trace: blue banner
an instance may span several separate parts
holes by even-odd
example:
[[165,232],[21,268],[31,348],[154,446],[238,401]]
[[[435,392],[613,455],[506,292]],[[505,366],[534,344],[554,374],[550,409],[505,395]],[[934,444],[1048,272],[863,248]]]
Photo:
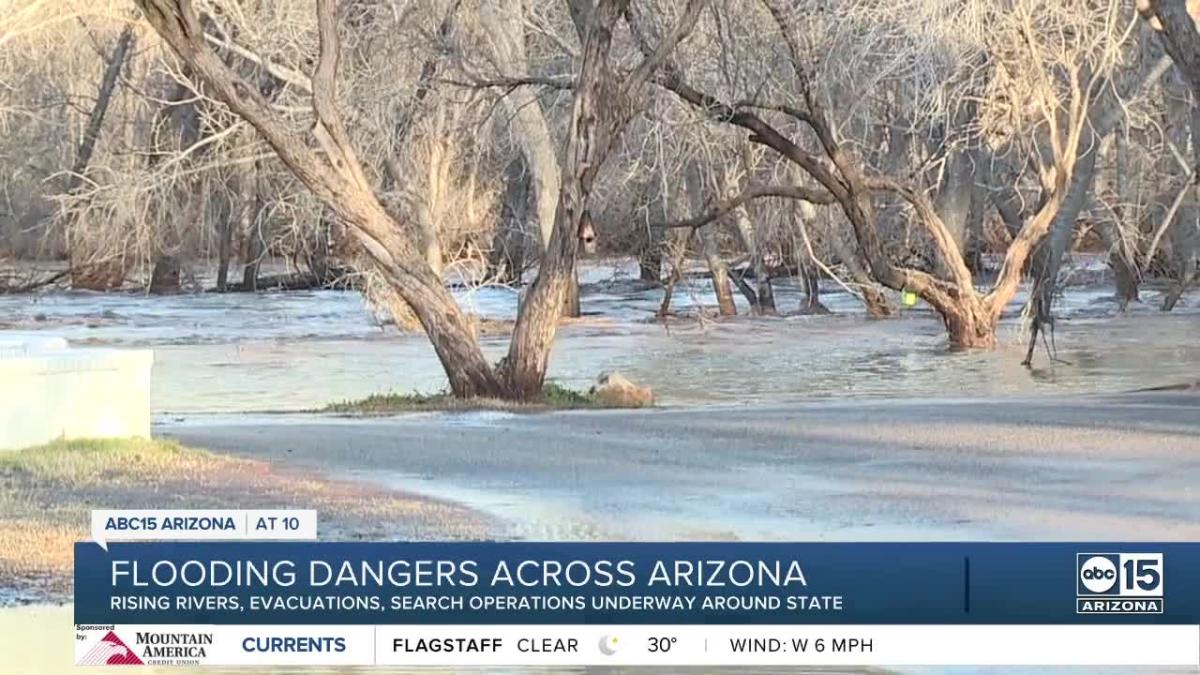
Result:
[[75,544],[75,621],[79,624],[465,624],[995,624],[1200,623],[1200,543],[549,543],[170,543],[111,543],[107,551],[94,543]]

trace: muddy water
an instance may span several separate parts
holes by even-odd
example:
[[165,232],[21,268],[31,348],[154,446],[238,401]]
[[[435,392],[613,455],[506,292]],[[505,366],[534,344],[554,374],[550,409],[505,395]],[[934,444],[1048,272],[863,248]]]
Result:
[[[1116,312],[1107,287],[1069,288],[1060,303],[1056,337],[1059,361],[1051,363],[1039,349],[1038,367],[1031,371],[1019,366],[1024,350],[1018,331],[1020,299],[1015,300],[1001,329],[1002,347],[994,352],[949,354],[938,318],[920,306],[890,321],[867,321],[854,298],[831,284],[824,297],[834,316],[750,319],[722,322],[694,318],[697,308],[714,305],[708,282],[698,278],[678,291],[674,308],[693,317],[664,323],[653,321],[662,290],[638,287],[626,265],[588,268],[584,298],[585,321],[562,330],[551,362],[550,377],[567,386],[586,389],[601,371],[618,370],[652,386],[664,404],[741,403],[831,397],[921,397],[1116,391],[1200,378],[1200,310],[1187,306],[1168,316],[1155,311],[1156,292],[1145,291],[1146,303],[1123,315]],[[378,322],[356,293],[305,292],[262,294],[206,294],[153,298],[137,295],[66,294],[0,297],[0,328],[61,334],[78,344],[150,346],[157,351],[152,405],[157,413],[299,410],[380,392],[438,391],[445,379],[425,338],[401,335]],[[514,316],[518,295],[510,288],[488,287],[456,292],[469,311],[501,321]],[[780,283],[777,292],[781,311],[799,307],[800,291],[790,283]],[[504,338],[488,338],[484,349],[497,360],[507,347]]]

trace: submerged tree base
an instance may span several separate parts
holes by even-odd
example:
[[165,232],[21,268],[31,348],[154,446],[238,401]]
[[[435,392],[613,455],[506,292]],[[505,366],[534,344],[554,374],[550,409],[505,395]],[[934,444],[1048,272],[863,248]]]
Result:
[[554,383],[546,383],[539,397],[526,401],[515,401],[484,397],[460,398],[446,391],[429,394],[417,392],[405,394],[398,393],[374,394],[362,399],[332,403],[317,411],[327,413],[367,416],[384,416],[410,412],[467,411],[485,410],[521,412],[538,412],[561,410],[614,408],[593,393],[573,390]]

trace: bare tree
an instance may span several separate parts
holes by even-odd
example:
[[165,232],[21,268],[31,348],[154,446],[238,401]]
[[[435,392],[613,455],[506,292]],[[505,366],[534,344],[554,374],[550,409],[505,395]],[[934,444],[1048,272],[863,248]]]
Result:
[[187,64],[236,113],[256,128],[290,170],[346,224],[357,242],[404,301],[411,306],[426,331],[449,379],[451,390],[458,396],[499,396],[504,392],[461,310],[421,254],[409,229],[388,214],[375,194],[352,145],[338,110],[336,80],[340,52],[334,0],[316,0],[319,35],[319,55],[311,75],[313,124],[307,134],[296,133],[271,106],[256,87],[242,80],[212,49],[190,0],[137,0],[152,26]]
[[[1191,88],[1193,104],[1191,123],[1194,167],[1191,173],[1193,180],[1200,181],[1200,145],[1197,141],[1200,133],[1200,33],[1197,29],[1197,22],[1200,18],[1200,0],[1137,0],[1138,9],[1155,30],[1160,31],[1167,51]],[[1162,308],[1167,312],[1172,309],[1200,271],[1200,224],[1193,220],[1190,228],[1179,237],[1182,245],[1175,255],[1179,268],[1177,281],[1164,297]],[[1197,182],[1196,193],[1200,202],[1200,182]]]
[[[690,85],[680,68],[663,69],[659,83],[715,120],[748,130],[752,142],[769,147],[804,171],[838,205],[851,226],[872,278],[890,289],[915,292],[942,316],[952,348],[993,347],[1000,315],[1016,292],[1027,260],[1049,229],[1066,198],[1080,153],[1081,138],[1089,126],[1088,111],[1111,66],[1123,35],[1108,43],[1095,41],[1096,32],[1119,30],[1107,20],[1112,11],[1108,5],[1085,15],[1087,31],[1079,31],[1081,21],[1057,26],[1047,19],[1080,9],[1066,7],[1049,11],[1044,3],[1017,2],[1011,11],[988,7],[990,19],[1002,19],[1013,36],[988,58],[1010,66],[1018,62],[1037,69],[1021,83],[1030,87],[1021,94],[1033,97],[1036,112],[1029,128],[1045,127],[1047,152],[1035,155],[1045,191],[1039,209],[1021,225],[1006,253],[998,278],[990,290],[979,292],[960,245],[924,189],[909,178],[886,175],[867,165],[838,135],[822,87],[806,57],[806,6],[800,1],[761,0],[785,45],[800,105],[757,100],[725,102]],[[896,263],[890,256],[879,225],[874,197],[881,193],[895,194],[909,205],[916,221],[922,225],[944,273],[940,275]],[[801,123],[815,136],[820,155],[805,149],[779,127],[759,114],[759,110]]]
[[522,304],[507,357],[494,370],[484,356],[471,326],[423,254],[414,227],[389,214],[377,196],[357,154],[339,110],[336,84],[340,54],[335,0],[315,0],[320,51],[309,79],[314,121],[306,133],[297,133],[255,87],[238,76],[213,50],[191,0],[138,0],[152,27],[231,110],[255,127],[293,174],[338,218],[396,295],[411,307],[434,346],[455,395],[462,397],[485,396],[525,399],[539,397],[569,280],[574,278],[579,232],[587,221],[588,195],[612,145],[636,111],[644,88],[665,56],[690,32],[702,3],[694,0],[652,57],[645,58],[629,75],[620,78],[609,59],[614,25],[628,8],[628,0],[600,0],[589,12],[562,178],[562,189],[549,246],[536,279]]

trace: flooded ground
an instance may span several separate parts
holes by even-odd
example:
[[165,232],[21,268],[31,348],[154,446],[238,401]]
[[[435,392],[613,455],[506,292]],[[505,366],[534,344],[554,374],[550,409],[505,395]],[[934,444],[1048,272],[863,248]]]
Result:
[[[264,416],[227,413],[303,410],[383,391],[439,390],[445,381],[426,339],[383,327],[355,293],[315,292],[148,297],[134,294],[57,293],[35,296],[0,296],[0,329],[55,333],[77,344],[152,347],[156,355],[153,398],[159,433],[242,454],[320,467],[334,474],[455,500],[503,520],[499,537],[550,539],[625,538],[958,539],[967,538],[1193,538],[1200,516],[1195,489],[1195,409],[1170,403],[1111,403],[1088,395],[1200,380],[1200,301],[1192,299],[1171,315],[1159,314],[1153,288],[1128,314],[1118,314],[1108,286],[1069,287],[1058,309],[1058,364],[1041,354],[1032,372],[1018,365],[1024,352],[1018,336],[1020,297],[1008,310],[997,351],[949,354],[938,318],[920,307],[890,321],[867,321],[854,297],[830,284],[822,299],[836,314],[822,317],[750,318],[719,322],[694,318],[697,308],[716,305],[706,279],[693,279],[676,295],[675,309],[693,318],[654,322],[662,291],[639,286],[627,262],[587,268],[583,304],[587,319],[560,332],[550,376],[569,387],[586,388],[602,370],[619,370],[652,387],[669,408],[615,419],[605,412],[526,416],[486,414],[415,416],[394,420],[352,421],[319,416]],[[0,608],[0,650],[17,673],[71,673],[70,607]],[[518,298],[513,289],[486,287],[456,292],[469,310],[491,319],[512,319]],[[781,312],[799,307],[799,288],[784,282],[776,287]],[[1018,396],[999,408],[963,400],[1001,394]],[[1013,672],[1009,669],[909,669],[904,672]],[[504,352],[505,339],[488,338],[484,349],[496,359]],[[947,409],[938,399],[958,399]]]
[[537,541],[709,541],[981,541],[1074,540],[1187,541],[1200,539],[1200,392],[1150,392],[1114,396],[846,401],[632,411],[584,411],[540,415],[501,413],[423,414],[364,420],[317,416],[205,416],[158,425],[155,432],[186,444],[398,489],[464,505],[488,515],[495,528],[492,538]]
[[[1200,378],[1200,311],[1184,305],[1171,314],[1157,312],[1156,290],[1144,291],[1145,303],[1119,315],[1108,286],[1068,287],[1059,305],[1056,338],[1060,362],[1051,364],[1042,352],[1033,372],[1019,366],[1024,350],[1018,330],[1021,296],[1014,301],[1001,328],[1002,348],[992,352],[948,354],[940,321],[929,310],[917,307],[895,320],[867,321],[856,298],[830,283],[823,298],[835,315],[715,320],[697,318],[697,309],[716,305],[706,279],[691,279],[676,295],[674,309],[691,316],[662,323],[654,319],[663,291],[638,284],[628,262],[589,266],[584,276],[584,321],[561,330],[551,363],[550,377],[565,385],[586,390],[602,371],[618,370],[653,387],[663,404],[751,403],[819,398],[1110,392]],[[423,335],[401,335],[378,321],[356,292],[320,291],[252,294],[198,294],[163,297],[122,294],[59,293],[34,296],[0,296],[0,328],[61,334],[77,344],[154,347],[156,355],[152,406],[157,413],[184,413],[304,410],[380,392],[440,391],[445,385],[440,367]],[[517,291],[490,286],[456,291],[465,308],[488,319],[507,320],[516,315]],[[801,294],[795,285],[783,280],[776,285],[780,311],[796,310]],[[485,338],[487,354],[498,360],[507,347],[505,338]]]

